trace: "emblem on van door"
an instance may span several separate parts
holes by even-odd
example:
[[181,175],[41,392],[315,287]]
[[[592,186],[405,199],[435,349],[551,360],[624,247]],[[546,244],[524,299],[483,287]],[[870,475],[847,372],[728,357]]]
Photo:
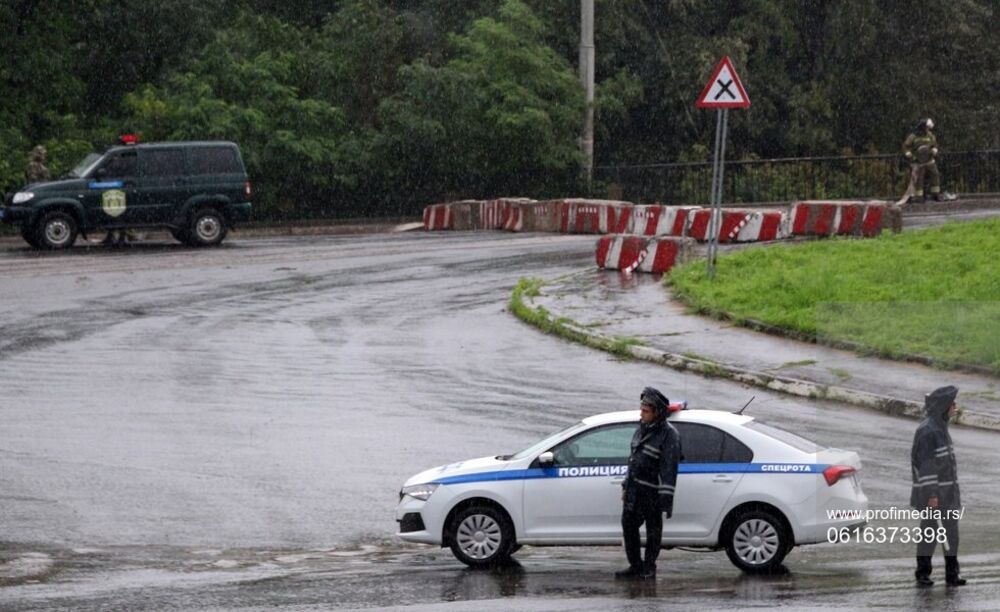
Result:
[[120,190],[113,189],[103,192],[102,197],[102,208],[106,214],[112,217],[117,217],[123,214],[126,209],[126,194]]

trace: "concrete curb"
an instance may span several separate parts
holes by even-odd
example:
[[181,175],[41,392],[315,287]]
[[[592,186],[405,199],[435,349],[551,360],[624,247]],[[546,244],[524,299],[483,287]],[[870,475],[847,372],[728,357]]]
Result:
[[[640,345],[617,342],[615,338],[569,322],[569,319],[552,310],[545,310],[550,322],[561,321],[563,326],[571,329],[574,333],[563,337],[575,340],[587,346],[611,352],[605,347],[616,346],[613,354],[653,363],[681,371],[688,371],[715,378],[724,378],[752,386],[806,398],[834,400],[896,416],[918,419],[924,418],[924,409],[922,403],[840,386],[822,384],[811,381],[765,373],[663,351]],[[964,410],[957,415],[955,423],[984,430],[1000,431],[1000,417]],[[525,306],[535,309],[533,297],[524,297]],[[521,320],[534,325],[531,321]]]

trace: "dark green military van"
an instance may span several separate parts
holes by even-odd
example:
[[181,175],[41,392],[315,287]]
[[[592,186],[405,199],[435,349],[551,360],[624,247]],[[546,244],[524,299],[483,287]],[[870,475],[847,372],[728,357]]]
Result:
[[88,154],[71,172],[58,180],[31,184],[8,196],[0,210],[0,220],[19,226],[24,239],[35,248],[60,249],[72,247],[78,235],[136,228],[167,228],[178,241],[194,246],[207,246],[221,243],[230,227],[249,218],[251,189],[238,146],[234,143],[220,141],[133,144],[112,147],[101,153]]

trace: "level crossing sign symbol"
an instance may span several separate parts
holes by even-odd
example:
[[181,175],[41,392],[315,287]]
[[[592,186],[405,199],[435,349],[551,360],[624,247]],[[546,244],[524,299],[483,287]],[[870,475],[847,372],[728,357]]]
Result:
[[720,61],[698,99],[695,105],[699,108],[713,108],[717,109],[740,108],[746,108],[750,106],[750,100],[728,56],[724,56]]

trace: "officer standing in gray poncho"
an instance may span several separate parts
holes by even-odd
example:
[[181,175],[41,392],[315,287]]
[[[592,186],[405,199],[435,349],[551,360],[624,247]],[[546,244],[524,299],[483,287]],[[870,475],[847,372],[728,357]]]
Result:
[[[943,528],[945,536],[942,546],[945,557],[945,569],[946,583],[950,586],[960,586],[967,583],[960,575],[957,556],[959,544],[958,514],[962,509],[957,474],[957,464],[951,439],[948,429],[948,422],[955,414],[957,409],[956,400],[958,389],[952,385],[936,389],[925,397],[925,408],[927,416],[916,429],[911,453],[912,475],[913,480],[910,504],[915,509],[928,512],[929,516],[920,522],[921,533],[938,533],[938,529]],[[932,558],[938,539],[934,538],[917,543],[917,567],[915,574],[917,585],[925,587],[934,585],[930,577],[932,569]]]
[[[627,475],[623,485],[623,505],[622,522],[624,541],[629,567],[614,574],[619,579],[656,579],[656,564],[662,538],[662,515],[671,516],[679,461],[681,454],[681,445],[678,432],[667,420],[669,400],[655,388],[646,387],[640,395],[640,424],[632,439]],[[645,523],[646,528],[645,560],[641,557],[639,529]]]

